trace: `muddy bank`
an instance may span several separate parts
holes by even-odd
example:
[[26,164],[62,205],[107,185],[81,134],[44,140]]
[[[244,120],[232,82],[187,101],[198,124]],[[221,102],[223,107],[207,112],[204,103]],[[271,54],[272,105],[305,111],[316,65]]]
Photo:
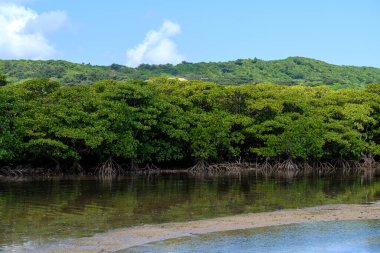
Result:
[[147,225],[109,231],[109,232],[97,234],[91,237],[66,240],[59,243],[47,246],[30,245],[22,248],[13,249],[17,252],[81,252],[89,253],[112,252],[147,243],[168,239],[207,233],[272,226],[310,222],[325,221],[359,220],[380,219],[380,202],[363,205],[327,205],[315,207],[299,209],[282,210],[273,212],[254,213],[196,221]]

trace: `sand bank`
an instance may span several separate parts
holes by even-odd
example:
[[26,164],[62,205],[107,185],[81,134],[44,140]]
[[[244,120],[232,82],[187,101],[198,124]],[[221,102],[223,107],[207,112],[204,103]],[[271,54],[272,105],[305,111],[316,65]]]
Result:
[[[91,237],[67,240],[61,243],[52,245],[34,250],[28,249],[24,252],[82,252],[87,253],[112,252],[147,243],[168,239],[207,233],[272,226],[310,222],[325,221],[357,220],[380,219],[380,202],[362,205],[326,205],[315,207],[299,209],[292,209],[269,212],[244,214],[233,216],[186,222],[181,222],[152,225],[147,225],[113,230],[105,233],[97,234]],[[23,252],[22,248],[19,252]]]

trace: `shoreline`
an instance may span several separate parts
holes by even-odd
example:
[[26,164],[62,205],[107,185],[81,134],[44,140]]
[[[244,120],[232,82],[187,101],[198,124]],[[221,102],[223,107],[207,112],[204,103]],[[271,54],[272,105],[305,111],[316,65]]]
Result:
[[[315,175],[319,176],[339,174],[350,175],[360,175],[370,178],[376,176],[380,176],[380,162],[376,161],[372,158],[366,158],[361,161],[331,161],[324,162],[308,160],[303,161],[299,161],[291,159],[283,160],[279,159],[248,161],[237,161],[233,162],[223,161],[216,163],[209,164],[205,161],[198,163],[192,166],[188,165],[183,167],[179,166],[171,167],[149,164],[142,167],[137,166],[132,168],[125,164],[119,164],[112,160],[112,165],[100,164],[96,167],[83,168],[79,163],[80,170],[67,169],[53,169],[49,167],[34,167],[30,165],[20,165],[13,168],[6,165],[0,167],[0,179],[7,180],[28,177],[39,177],[92,176],[104,179],[110,179],[133,174],[177,173],[189,173],[195,176],[211,176],[234,175],[246,172],[254,172],[258,175],[267,176],[280,176],[290,178],[301,176],[308,176]],[[99,166],[105,171],[98,170]]]
[[181,222],[147,225],[112,230],[108,232],[96,234],[94,236],[75,239],[69,239],[53,244],[36,249],[21,249],[21,252],[43,252],[47,253],[54,252],[78,252],[88,253],[113,252],[164,240],[203,234],[264,227],[305,223],[311,222],[330,221],[361,220],[380,219],[380,202],[373,202],[375,203],[357,205],[349,204],[327,205],[297,209],[287,209],[271,212],[253,213],[186,222]]

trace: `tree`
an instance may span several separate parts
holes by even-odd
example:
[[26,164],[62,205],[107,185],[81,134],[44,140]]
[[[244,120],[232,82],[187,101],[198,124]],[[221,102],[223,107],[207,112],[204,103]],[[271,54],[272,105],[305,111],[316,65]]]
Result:
[[18,160],[23,152],[22,147],[22,129],[17,126],[15,120],[17,116],[20,104],[16,94],[13,91],[4,89],[5,88],[0,87],[0,161],[5,160],[7,161]]
[[16,87],[17,91],[23,103],[16,121],[18,125],[23,131],[23,145],[26,157],[41,160],[45,159],[54,162],[57,171],[60,170],[60,160],[68,159],[71,158],[78,159],[78,155],[72,148],[57,137],[56,130],[62,126],[60,123],[61,119],[59,102],[56,98],[52,99],[53,94],[59,90],[60,84],[57,82],[46,79],[33,79],[25,82]]
[[215,110],[210,112],[194,112],[190,115],[192,116],[190,135],[190,145],[192,153],[192,157],[198,159],[215,161],[219,161],[238,156],[240,153],[239,145],[243,143],[244,137],[240,131],[233,129],[238,129],[237,125],[241,124],[241,122],[237,116],[231,115],[223,111]]
[[8,84],[7,77],[5,74],[1,74],[0,72],[0,86],[4,86]]
[[284,114],[286,115],[281,115],[272,120],[266,121],[259,126],[256,133],[257,138],[262,140],[264,145],[261,147],[251,148],[252,151],[257,154],[264,157],[277,158],[281,157],[295,159],[295,158],[310,159],[320,159],[324,154],[323,148],[325,141],[323,137],[325,133],[324,126],[321,117],[309,117],[292,114]]

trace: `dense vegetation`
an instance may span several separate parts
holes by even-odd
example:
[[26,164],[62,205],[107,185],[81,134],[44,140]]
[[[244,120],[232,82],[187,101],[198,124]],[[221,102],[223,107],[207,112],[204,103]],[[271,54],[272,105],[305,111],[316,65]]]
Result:
[[0,86],[0,165],[13,164],[54,165],[57,170],[78,170],[83,166],[89,171],[100,162],[115,160],[127,164],[132,168],[149,163],[193,163],[197,161],[216,162],[242,160],[290,159],[304,161],[359,160],[365,157],[380,155],[380,84],[372,84],[363,89],[344,89],[334,90],[326,86],[313,87],[266,84],[227,86],[198,81],[181,81],[174,79],[159,78],[146,81],[100,81],[90,85],[64,86],[50,79],[32,79],[17,85]]
[[192,80],[199,80],[230,85],[267,82],[279,84],[292,85],[303,84],[301,85],[314,86],[324,84],[335,88],[350,87],[362,87],[369,83],[380,82],[380,69],[366,67],[338,66],[311,59],[298,57],[293,57],[282,60],[266,61],[256,59],[239,59],[235,61],[212,63],[194,63],[184,62],[175,66],[170,64],[162,65],[151,65],[143,64],[136,68],[129,68],[121,65],[113,64],[110,66],[92,66],[89,64],[76,64],[64,61],[42,61],[20,60],[6,60],[0,61],[0,72],[7,74],[8,78],[11,83],[16,83],[32,78],[53,78],[65,85],[91,84],[97,81],[106,79],[123,81],[130,80],[146,80],[153,77],[180,77]]

